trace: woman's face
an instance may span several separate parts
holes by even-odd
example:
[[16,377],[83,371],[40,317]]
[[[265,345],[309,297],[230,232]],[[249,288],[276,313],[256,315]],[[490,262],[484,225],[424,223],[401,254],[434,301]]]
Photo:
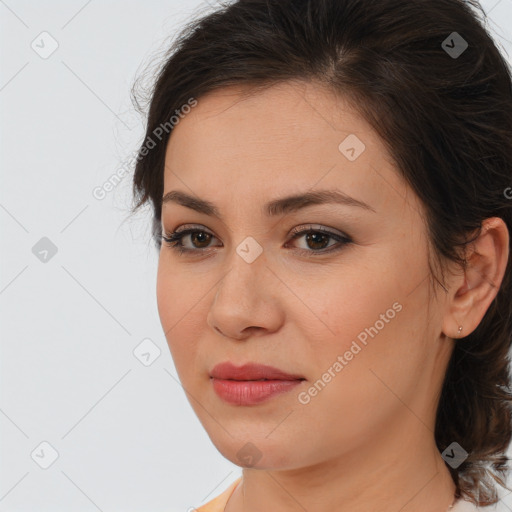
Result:
[[[375,132],[346,102],[314,84],[285,83],[243,99],[234,87],[204,95],[175,128],[166,150],[164,196],[175,191],[212,204],[216,212],[197,210],[170,198],[162,206],[163,234],[190,228],[198,230],[181,238],[185,254],[163,242],[159,258],[157,295],[160,318],[180,380],[199,419],[218,450],[237,465],[258,468],[299,468],[340,457],[371,457],[381,462],[396,454],[404,437],[432,438],[437,399],[452,346],[441,332],[445,306],[442,293],[429,305],[429,275],[426,228],[421,217],[422,207],[413,191],[401,180],[387,151]],[[250,363],[272,366],[301,380],[255,384],[256,375],[245,374],[252,382],[228,382],[210,377],[215,366],[226,361],[238,367]],[[286,208],[266,208],[270,201],[319,192],[337,192],[353,199],[345,202],[291,201]]]

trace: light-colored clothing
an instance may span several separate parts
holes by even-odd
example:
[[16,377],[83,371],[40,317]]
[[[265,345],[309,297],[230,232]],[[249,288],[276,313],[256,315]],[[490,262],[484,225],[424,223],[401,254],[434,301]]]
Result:
[[228,500],[234,491],[236,487],[241,481],[243,477],[240,477],[232,483],[228,488],[219,495],[204,505],[197,508],[197,512],[223,512]]
[[[228,501],[235,489],[241,481],[243,477],[239,477],[226,489],[221,494],[197,509],[197,512],[223,512]],[[449,512],[510,512],[510,509],[508,508],[501,502],[493,506],[479,507],[468,501],[462,500],[458,500],[454,506]]]
[[483,507],[479,507],[475,505],[471,502],[462,500],[458,500],[455,506],[448,512],[510,512],[510,509],[501,501],[494,505]]

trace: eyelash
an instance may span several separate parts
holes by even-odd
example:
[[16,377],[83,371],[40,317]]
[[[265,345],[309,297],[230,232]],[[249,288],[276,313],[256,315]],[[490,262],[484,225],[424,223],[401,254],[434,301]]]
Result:
[[[296,249],[299,253],[308,257],[328,254],[340,251],[346,245],[353,243],[350,237],[341,235],[327,230],[323,228],[315,228],[308,226],[309,229],[300,230],[301,226],[292,230],[292,236],[290,240],[294,240],[304,235],[314,233],[320,233],[334,239],[338,242],[338,246],[334,245],[327,249],[316,250]],[[163,234],[162,239],[168,247],[178,252],[179,255],[204,252],[212,248],[194,249],[184,248],[181,242],[182,238],[189,234],[198,233],[206,233],[216,238],[212,233],[203,229],[186,228],[180,231],[176,230],[169,234]]]

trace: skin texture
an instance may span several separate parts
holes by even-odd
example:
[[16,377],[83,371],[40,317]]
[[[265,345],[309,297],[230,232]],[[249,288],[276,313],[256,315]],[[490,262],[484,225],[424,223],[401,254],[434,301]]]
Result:
[[[236,454],[250,441],[261,458],[243,471],[243,480],[227,503],[226,512],[287,511],[350,512],[444,512],[453,501],[455,486],[434,441],[435,416],[442,382],[460,324],[466,336],[476,328],[497,292],[508,258],[508,230],[501,219],[488,219],[483,235],[474,243],[466,275],[452,267],[446,278],[447,293],[440,288],[436,296],[429,290],[428,239],[418,198],[400,177],[382,141],[347,101],[315,83],[287,82],[245,98],[238,95],[242,89],[231,87],[207,94],[175,128],[167,147],[163,194],[176,189],[215,203],[222,216],[222,220],[169,201],[162,206],[162,226],[165,234],[187,224],[213,235],[209,240],[188,235],[181,241],[186,248],[196,249],[197,255],[181,255],[163,242],[160,254],[157,281],[158,310],[175,366],[190,403],[217,449],[234,464],[245,466]],[[237,365],[249,362],[267,364],[306,378],[296,389],[255,406],[228,405],[214,393],[208,372],[218,363],[230,360]],[[367,203],[376,211],[338,204],[315,205],[277,218],[267,218],[261,208],[267,201],[287,195],[321,189],[335,189]],[[326,373],[366,328],[370,328],[397,303],[402,307],[367,342],[306,405],[297,398]],[[305,235],[292,241],[290,230],[310,224],[349,236],[353,241],[328,254],[308,257],[299,253],[300,248],[311,253],[338,244],[334,238],[309,243]],[[365,150],[352,162],[337,147],[351,133],[365,143]],[[235,250],[250,235],[264,251],[250,264]]]

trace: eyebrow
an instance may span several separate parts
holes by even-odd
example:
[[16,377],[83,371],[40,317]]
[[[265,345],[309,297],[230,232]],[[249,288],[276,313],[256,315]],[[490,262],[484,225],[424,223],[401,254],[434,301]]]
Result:
[[[358,207],[376,213],[375,209],[364,202],[351,197],[342,192],[334,190],[321,190],[288,196],[270,201],[264,205],[263,212],[268,216],[272,217],[286,214],[313,205],[332,203]],[[207,215],[211,216],[215,216],[222,220],[222,216],[218,208],[212,203],[206,200],[195,197],[181,191],[170,191],[163,196],[162,201],[162,205],[173,202]]]

